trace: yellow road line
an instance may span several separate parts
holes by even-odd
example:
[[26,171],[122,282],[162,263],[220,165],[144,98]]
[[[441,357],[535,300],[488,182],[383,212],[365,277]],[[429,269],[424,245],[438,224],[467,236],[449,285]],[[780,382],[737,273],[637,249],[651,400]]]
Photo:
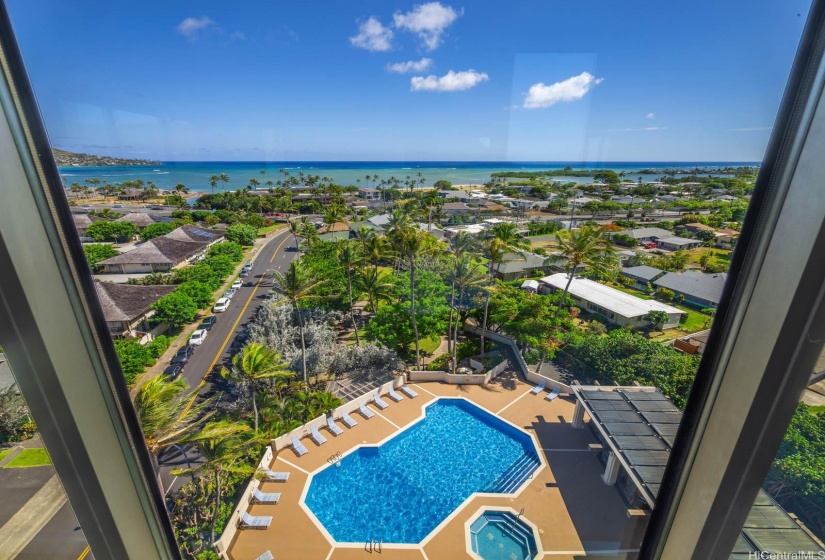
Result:
[[85,549],[83,551],[78,558],[78,560],[82,560],[88,555],[90,551],[90,547],[87,545]]
[[[243,307],[231,329],[210,365],[204,374],[200,384],[203,384],[208,376],[223,353],[226,346],[233,335],[245,312],[252,300],[257,294],[258,289],[265,275],[261,275],[252,293]],[[195,391],[192,398],[189,402],[180,417],[185,416],[194,404],[198,396],[198,392]],[[283,245],[288,239],[287,236],[278,246],[275,250],[273,257],[278,253]]]

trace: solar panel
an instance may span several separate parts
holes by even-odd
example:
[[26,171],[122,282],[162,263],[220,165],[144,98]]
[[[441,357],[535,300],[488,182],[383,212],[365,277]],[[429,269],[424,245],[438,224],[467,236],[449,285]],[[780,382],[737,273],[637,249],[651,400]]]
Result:
[[639,466],[633,468],[639,475],[643,482],[647,484],[648,482],[657,484],[661,483],[662,478],[666,467],[650,466]]
[[745,535],[758,549],[773,552],[782,552],[815,551],[819,549],[815,542],[801,528],[791,529],[746,528],[742,530]]
[[199,228],[193,227],[194,228],[190,228],[190,231],[195,234],[200,236],[209,238],[213,238],[217,236],[217,234],[210,232],[204,230]]
[[633,407],[626,400],[596,400],[588,403],[593,410],[600,411],[624,411],[635,412]]
[[629,411],[594,411],[594,412],[602,422],[644,422],[644,420],[639,413]]
[[667,463],[669,455],[668,451],[629,450],[627,450],[625,454],[630,465],[635,466],[653,466],[664,467]]
[[662,412],[679,412],[677,407],[667,400],[651,400],[647,401],[632,401],[633,406],[639,411]]
[[649,412],[648,411],[640,413],[650,424],[680,424],[682,415],[680,412]]
[[775,506],[755,506],[751,508],[745,523],[742,527],[749,528],[796,528],[797,526],[791,518],[787,516],[784,512]]
[[657,496],[660,489],[660,484],[654,484],[650,483],[652,484],[647,484],[645,485],[650,491],[654,498]]
[[631,435],[652,437],[656,435],[652,428],[648,424],[640,423],[606,422],[605,421],[604,426],[610,435]]
[[657,391],[636,391],[624,389],[619,391],[625,395],[627,399],[633,402],[638,401],[649,401],[668,400],[663,394]]
[[619,447],[623,450],[666,450],[667,448],[661,439],[655,437],[635,436],[615,436],[614,439]]
[[678,429],[678,424],[651,424],[652,428],[661,436],[663,437],[667,436],[671,437],[675,437]]
[[752,552],[756,550],[751,543],[747,541],[741,533],[738,537],[732,552],[733,553],[741,553],[746,554]]
[[771,497],[763,490],[760,489],[755,500],[754,505],[757,506],[768,506],[775,505],[775,503]]

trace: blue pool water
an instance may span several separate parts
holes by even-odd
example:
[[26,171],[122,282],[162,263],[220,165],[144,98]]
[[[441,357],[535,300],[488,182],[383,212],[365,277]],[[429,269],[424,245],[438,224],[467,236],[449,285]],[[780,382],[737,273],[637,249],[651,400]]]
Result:
[[363,447],[343,459],[338,467],[332,465],[314,475],[305,502],[336,541],[364,543],[373,538],[388,543],[418,543],[474,492],[509,493],[519,487],[541,465],[531,439],[524,433],[462,399],[440,399],[426,407],[426,418],[379,447]]
[[471,524],[470,533],[472,550],[485,560],[529,560],[535,558],[537,551],[536,543],[532,530],[515,516],[508,512],[488,511]]

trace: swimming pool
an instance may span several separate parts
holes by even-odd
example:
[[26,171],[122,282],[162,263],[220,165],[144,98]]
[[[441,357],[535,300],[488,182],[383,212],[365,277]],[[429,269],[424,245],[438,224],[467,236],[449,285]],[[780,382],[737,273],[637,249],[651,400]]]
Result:
[[332,465],[315,474],[306,495],[305,503],[336,541],[358,543],[381,539],[386,543],[418,543],[474,492],[511,493],[521,486],[541,464],[532,441],[528,435],[463,399],[443,398],[427,405],[425,418],[380,446],[362,447],[340,461],[340,467]]
[[472,550],[484,560],[532,560],[538,553],[536,542],[532,529],[511,513],[493,510],[486,512],[473,522],[470,528],[471,546]]

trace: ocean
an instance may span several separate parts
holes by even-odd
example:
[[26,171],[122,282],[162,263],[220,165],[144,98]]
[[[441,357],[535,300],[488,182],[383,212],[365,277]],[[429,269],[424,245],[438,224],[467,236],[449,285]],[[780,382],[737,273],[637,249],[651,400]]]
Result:
[[[219,182],[217,190],[232,190],[245,187],[253,177],[264,187],[267,180],[277,181],[285,176],[278,169],[283,169],[296,176],[300,173],[332,178],[338,185],[375,186],[382,179],[396,178],[403,181],[407,178],[424,179],[423,185],[429,186],[438,180],[446,180],[456,184],[480,184],[489,181],[492,173],[506,171],[534,171],[562,169],[569,165],[575,169],[609,169],[627,172],[630,180],[637,180],[639,175],[633,172],[642,169],[670,169],[719,168],[748,165],[753,167],[760,162],[219,162],[164,162],[159,166],[60,167],[60,172],[66,187],[75,182],[83,184],[86,179],[98,178],[113,183],[141,179],[145,182],[151,180],[161,189],[171,188],[180,182],[193,191],[209,192],[211,188],[209,182],[211,176],[226,173],[229,177],[229,183]],[[592,179],[585,177],[562,177],[560,181],[587,182]],[[643,182],[659,179],[660,174],[641,175]],[[373,178],[378,174],[378,182]]]

